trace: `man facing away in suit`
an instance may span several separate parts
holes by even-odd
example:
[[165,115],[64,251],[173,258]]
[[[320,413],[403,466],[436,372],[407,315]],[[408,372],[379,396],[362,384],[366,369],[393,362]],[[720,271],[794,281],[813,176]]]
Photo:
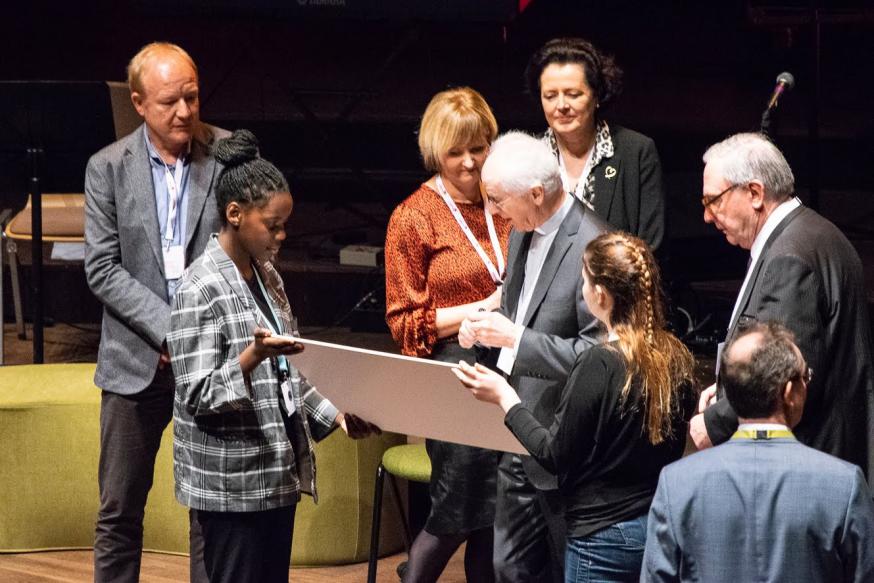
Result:
[[[210,142],[228,133],[199,122],[198,70],[190,56],[180,47],[167,43],[151,43],[134,56],[127,67],[132,102],[145,123],[140,128],[91,157],[86,170],[86,246],[85,269],[90,288],[104,306],[102,329],[95,382],[102,390],[100,422],[100,457],[98,475],[100,498],[94,549],[95,581],[138,581],[142,548],[144,507],[153,479],[154,465],[161,437],[172,416],[174,383],[165,341],[169,328],[171,300],[186,265],[201,254],[210,235],[220,227],[212,186],[220,168],[209,153]],[[191,580],[203,581],[202,541],[195,526],[192,530]]]
[[[587,244],[610,227],[563,190],[558,163],[546,144],[521,132],[510,132],[495,140],[481,171],[488,211],[510,220],[513,226],[509,244],[507,276],[502,289],[502,303],[500,311],[476,313],[464,321],[459,332],[459,343],[466,348],[474,344],[496,349],[498,369],[506,373],[523,402],[547,426],[552,422],[562,389],[577,355],[595,343],[601,330],[582,298],[582,256]],[[565,544],[564,511],[557,490],[557,479],[529,457],[503,453],[498,470],[498,490],[495,525],[494,560],[497,582],[562,581]]]
[[[709,148],[704,156],[703,194],[704,220],[723,232],[730,243],[750,250],[750,264],[731,317],[727,341],[752,322],[779,321],[793,331],[798,347],[817,374],[810,386],[803,417],[795,432],[800,442],[858,465],[870,480],[874,474],[874,363],[862,264],[856,251],[836,226],[794,198],[794,176],[782,153],[761,134],[737,134]],[[706,402],[716,389],[712,387],[703,394],[700,414],[693,418],[689,428],[698,449],[727,440],[737,427],[737,418],[728,400],[720,398],[708,408]]]
[[755,324],[732,341],[723,358],[720,377],[726,396],[739,417],[740,425],[728,443],[687,457],[664,468],[650,511],[641,582],[692,582],[787,581],[874,582],[874,503],[859,467],[801,444],[790,429],[801,421],[812,372],[786,328],[774,322]]

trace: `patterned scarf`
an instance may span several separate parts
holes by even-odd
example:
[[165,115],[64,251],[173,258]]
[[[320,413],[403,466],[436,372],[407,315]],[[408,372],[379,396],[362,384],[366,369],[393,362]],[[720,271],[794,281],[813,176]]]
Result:
[[[600,120],[596,126],[596,134],[594,148],[589,166],[590,170],[588,175],[584,181],[579,181],[576,186],[574,192],[571,193],[590,209],[594,211],[594,201],[595,195],[594,186],[595,176],[594,169],[603,159],[612,157],[615,152],[608,125],[605,120]],[[548,128],[542,138],[558,159],[560,154],[556,138],[552,129]]]

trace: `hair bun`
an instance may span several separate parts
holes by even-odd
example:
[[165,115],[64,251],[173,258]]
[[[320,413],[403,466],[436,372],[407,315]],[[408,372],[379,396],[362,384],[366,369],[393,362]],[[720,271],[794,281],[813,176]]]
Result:
[[257,139],[253,133],[246,129],[240,129],[233,132],[231,136],[220,140],[213,145],[212,152],[217,161],[224,165],[226,168],[240,165],[258,158],[258,143]]

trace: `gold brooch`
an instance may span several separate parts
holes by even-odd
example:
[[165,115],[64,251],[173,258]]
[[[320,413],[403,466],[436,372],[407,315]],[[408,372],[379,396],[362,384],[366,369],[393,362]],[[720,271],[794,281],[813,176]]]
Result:
[[610,179],[614,178],[617,174],[617,170],[612,166],[608,165],[605,169],[605,178]]

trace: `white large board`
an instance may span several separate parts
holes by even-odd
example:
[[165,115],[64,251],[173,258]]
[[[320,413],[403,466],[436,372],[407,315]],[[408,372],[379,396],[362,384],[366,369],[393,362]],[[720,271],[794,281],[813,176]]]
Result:
[[500,407],[478,401],[461,384],[451,371],[452,364],[345,346],[302,338],[294,338],[306,347],[302,353],[290,357],[292,362],[319,392],[330,399],[342,411],[352,413],[377,425],[386,431],[435,439],[514,453],[526,453],[525,449],[504,425],[504,414]]

